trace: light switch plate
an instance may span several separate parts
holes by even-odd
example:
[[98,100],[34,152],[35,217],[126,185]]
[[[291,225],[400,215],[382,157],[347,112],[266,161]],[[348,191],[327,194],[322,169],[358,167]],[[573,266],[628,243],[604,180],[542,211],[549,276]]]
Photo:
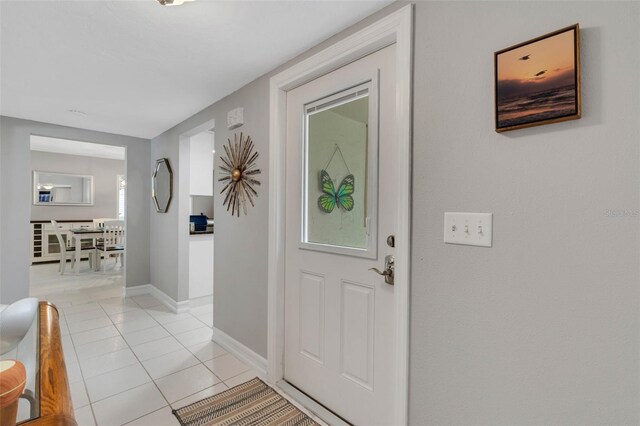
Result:
[[243,116],[243,112],[244,112],[242,107],[239,107],[232,110],[227,113],[227,126],[229,130],[237,128],[244,124]]
[[493,213],[475,213],[453,212],[445,212],[444,217],[444,243],[488,247],[492,247],[492,229]]

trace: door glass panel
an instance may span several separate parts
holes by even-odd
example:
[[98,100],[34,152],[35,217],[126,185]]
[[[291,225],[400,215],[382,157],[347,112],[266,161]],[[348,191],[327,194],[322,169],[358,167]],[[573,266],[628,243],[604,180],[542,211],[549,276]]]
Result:
[[302,243],[313,249],[315,245],[331,246],[361,250],[367,250],[370,246],[370,216],[368,175],[370,158],[369,133],[370,94],[368,87],[361,86],[309,105],[305,109],[305,140],[303,213]]

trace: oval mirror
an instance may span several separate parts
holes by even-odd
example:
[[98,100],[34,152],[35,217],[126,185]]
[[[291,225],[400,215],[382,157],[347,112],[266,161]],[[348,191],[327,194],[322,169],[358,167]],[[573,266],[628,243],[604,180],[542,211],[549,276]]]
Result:
[[157,159],[155,169],[153,173],[152,184],[152,196],[157,212],[162,213],[166,213],[168,209],[172,196],[172,170],[168,158]]

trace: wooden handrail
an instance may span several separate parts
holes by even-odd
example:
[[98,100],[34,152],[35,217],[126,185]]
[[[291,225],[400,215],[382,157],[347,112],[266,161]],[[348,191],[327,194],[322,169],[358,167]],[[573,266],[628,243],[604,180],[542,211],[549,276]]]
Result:
[[57,308],[49,302],[40,302],[39,307],[39,361],[40,365],[39,380],[40,393],[39,397],[40,407],[40,417],[29,421],[23,425],[36,426],[77,426],[73,409],[69,384],[67,377],[63,353],[59,323],[59,314]]

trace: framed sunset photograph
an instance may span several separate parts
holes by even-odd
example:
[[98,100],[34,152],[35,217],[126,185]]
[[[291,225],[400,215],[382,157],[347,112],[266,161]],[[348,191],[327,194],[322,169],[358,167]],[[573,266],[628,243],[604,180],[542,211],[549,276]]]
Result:
[[580,93],[579,25],[576,24],[499,51],[494,53],[495,77],[495,123],[497,132],[505,131],[581,118]]

